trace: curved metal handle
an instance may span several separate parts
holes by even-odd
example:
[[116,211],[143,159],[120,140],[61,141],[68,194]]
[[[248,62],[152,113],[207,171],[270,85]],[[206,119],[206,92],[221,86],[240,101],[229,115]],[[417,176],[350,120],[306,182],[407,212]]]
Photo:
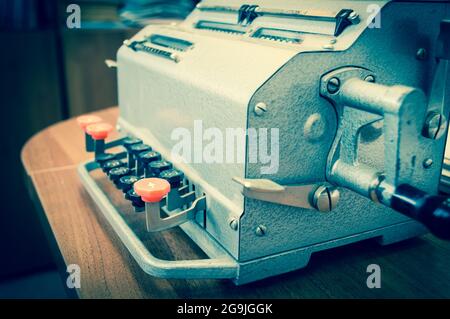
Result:
[[[123,219],[104,193],[90,175],[89,172],[100,167],[96,162],[88,162],[83,164],[79,165],[78,170],[82,183],[120,239],[125,246],[144,272],[156,277],[165,278],[185,278],[189,279],[196,278],[217,278],[230,279],[237,278],[238,274],[238,263],[211,238],[199,225],[192,223],[184,225],[192,227],[188,233],[192,237],[197,237],[196,243],[203,242],[205,247],[201,247],[211,259],[189,260],[182,260],[172,261],[159,259],[154,256],[150,252]],[[193,235],[194,231],[197,235]],[[198,227],[198,229],[192,229]]]

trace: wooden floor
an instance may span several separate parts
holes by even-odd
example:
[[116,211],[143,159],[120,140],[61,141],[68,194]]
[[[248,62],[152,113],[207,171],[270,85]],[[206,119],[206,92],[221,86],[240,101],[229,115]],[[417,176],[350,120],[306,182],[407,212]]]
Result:
[[[22,160],[36,199],[42,207],[44,226],[48,225],[50,239],[54,238],[57,256],[61,256],[61,275],[66,276],[65,265],[78,264],[81,268],[81,289],[76,290],[77,296],[84,298],[381,298],[450,297],[450,243],[437,240],[430,235],[385,247],[378,246],[375,242],[368,241],[315,254],[307,268],[258,282],[237,287],[229,280],[167,280],[154,278],[145,274],[134,261],[102,216],[93,201],[84,189],[76,172],[77,165],[89,157],[84,151],[84,137],[73,119],[53,126],[36,135],[27,143],[22,152]],[[135,229],[143,241],[157,257],[171,259],[200,258],[204,255],[179,229],[153,234],[145,233],[143,215],[134,213],[119,191],[115,190],[99,173],[97,179],[102,188],[111,194],[111,198],[129,224]],[[369,289],[366,284],[367,275],[366,270],[369,264],[378,264],[381,268],[381,289]],[[118,113],[117,107],[96,113],[111,123],[115,123]]]

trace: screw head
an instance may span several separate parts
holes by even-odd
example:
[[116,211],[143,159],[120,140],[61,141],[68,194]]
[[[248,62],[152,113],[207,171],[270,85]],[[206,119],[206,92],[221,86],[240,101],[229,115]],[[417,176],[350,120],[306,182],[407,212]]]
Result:
[[430,112],[427,116],[423,132],[423,135],[428,138],[433,139],[437,139],[441,138],[444,134],[446,129],[447,123],[445,116],[437,112]]
[[416,53],[416,58],[419,60],[426,60],[428,55],[427,52],[428,51],[424,48],[419,48]]
[[427,169],[431,167],[433,163],[433,160],[430,158],[428,158],[424,160],[422,164],[423,164],[423,167]]
[[360,22],[359,15],[357,12],[353,11],[349,14],[348,19],[353,23],[351,24],[356,24]]
[[267,106],[264,102],[260,102],[256,104],[254,108],[254,112],[257,116],[261,116],[265,114],[267,111]]
[[364,81],[368,82],[375,83],[375,77],[372,75],[367,75],[364,79]]
[[260,237],[265,236],[267,229],[264,225],[260,225],[256,228],[255,233],[258,237]]
[[337,188],[333,186],[327,185],[323,185],[318,187],[313,196],[313,207],[314,207],[321,212],[329,212],[335,208],[340,198],[340,194]]
[[232,219],[229,224],[231,229],[235,231],[238,230],[239,224],[238,220],[236,219]]
[[335,48],[336,47],[332,44],[326,44],[322,46],[323,49],[328,50],[334,50]]
[[335,94],[339,91],[340,87],[340,81],[339,79],[334,77],[334,78],[329,79],[327,83],[327,89],[330,94]]

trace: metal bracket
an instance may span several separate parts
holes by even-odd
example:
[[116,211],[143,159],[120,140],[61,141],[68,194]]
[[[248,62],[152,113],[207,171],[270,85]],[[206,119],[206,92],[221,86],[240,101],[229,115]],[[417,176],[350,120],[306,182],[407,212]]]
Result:
[[109,59],[107,59],[104,61],[107,67],[110,68],[117,68],[118,66],[117,61]]
[[[376,191],[382,181],[384,185],[392,189],[403,183],[414,185],[413,178],[416,167],[415,157],[420,159],[419,155],[427,142],[427,139],[421,136],[427,107],[425,95],[421,90],[404,86],[386,86],[373,83],[376,76],[366,69],[354,67],[346,67],[331,72],[323,76],[321,80],[321,94],[335,105],[339,120],[339,124],[337,134],[329,155],[327,169],[327,179],[334,184],[348,188],[375,201],[380,201],[380,196]],[[358,162],[358,145],[359,133],[364,126],[369,125],[383,119],[384,149],[384,168],[379,169]]]
[[287,186],[278,184],[276,182],[266,179],[247,179],[238,177],[234,177],[233,180],[243,186],[243,195],[246,197],[263,201],[284,205],[309,209],[315,209],[324,212],[330,211],[335,208],[337,203],[339,200],[339,192],[334,186],[324,186],[323,184],[291,185]]
[[189,208],[180,212],[165,218],[161,218],[161,210],[167,214],[169,211],[167,205],[165,210],[161,208],[160,203],[146,203],[145,207],[146,219],[146,223],[147,231],[152,232],[156,232],[166,230],[180,225],[194,219],[197,212],[206,210],[206,196],[202,196],[194,200]]
[[196,199],[196,195],[194,191],[189,192],[189,187],[190,186],[186,185],[176,189],[172,189],[167,196],[167,200],[166,198],[167,204],[167,208],[170,212],[171,211],[182,208],[182,207],[187,205],[192,202]]

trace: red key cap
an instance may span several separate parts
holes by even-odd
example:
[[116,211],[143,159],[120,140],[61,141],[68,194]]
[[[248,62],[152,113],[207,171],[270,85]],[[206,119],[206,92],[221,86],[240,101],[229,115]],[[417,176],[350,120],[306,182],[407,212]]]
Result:
[[139,195],[144,202],[155,203],[159,202],[169,193],[171,188],[169,183],[166,180],[158,178],[146,178],[140,180],[133,185],[135,192]]
[[94,115],[83,115],[81,116],[80,116],[76,119],[79,126],[85,131],[86,131],[87,126],[94,124],[97,124],[103,122],[102,118],[99,117]]
[[99,123],[97,124],[92,124],[87,126],[86,129],[86,133],[91,136],[94,140],[102,140],[106,139],[109,134],[113,129],[113,126],[107,123]]

